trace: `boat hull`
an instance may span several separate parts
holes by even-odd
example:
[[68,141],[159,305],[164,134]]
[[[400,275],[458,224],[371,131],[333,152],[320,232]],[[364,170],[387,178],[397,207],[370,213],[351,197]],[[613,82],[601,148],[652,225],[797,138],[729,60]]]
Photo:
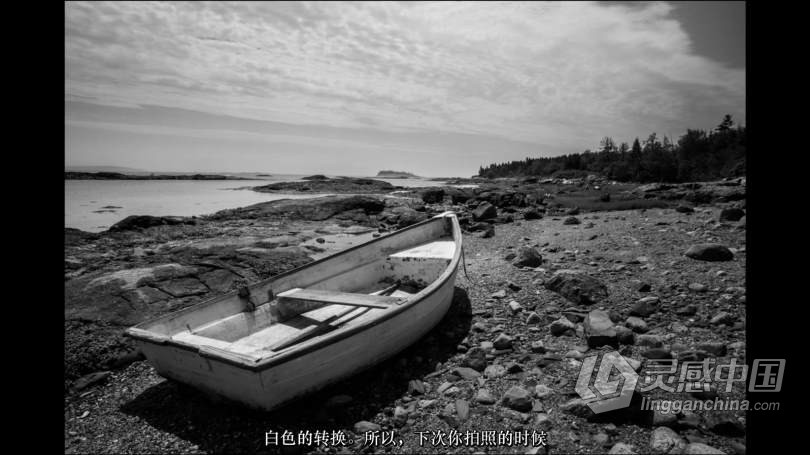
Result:
[[455,278],[457,270],[453,270],[451,276],[432,293],[405,311],[351,336],[336,341],[323,347],[260,371],[250,371],[236,365],[200,355],[196,352],[178,347],[162,345],[139,341],[140,349],[161,376],[184,383],[213,394],[220,395],[248,406],[264,410],[272,410],[285,403],[344,379],[373,366],[395,355],[413,344],[438,324],[446,314],[453,299]]

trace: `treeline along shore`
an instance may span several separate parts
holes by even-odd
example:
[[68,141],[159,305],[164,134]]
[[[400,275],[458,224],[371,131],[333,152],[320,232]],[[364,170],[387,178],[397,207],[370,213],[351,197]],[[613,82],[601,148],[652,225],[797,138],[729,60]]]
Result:
[[727,114],[722,122],[712,130],[691,129],[674,141],[666,136],[662,139],[655,133],[650,134],[646,140],[641,141],[636,137],[631,146],[625,141],[618,146],[612,137],[603,137],[599,151],[587,150],[581,153],[492,164],[480,167],[478,175],[490,178],[535,175],[552,175],[560,177],[583,177],[589,173],[595,173],[620,182],[677,182],[706,181],[745,175],[746,163],[746,127],[735,126],[731,116]]

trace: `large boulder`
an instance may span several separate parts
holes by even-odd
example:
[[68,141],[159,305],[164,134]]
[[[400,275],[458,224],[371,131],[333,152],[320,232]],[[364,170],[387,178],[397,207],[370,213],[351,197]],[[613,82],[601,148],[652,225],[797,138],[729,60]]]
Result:
[[728,261],[733,259],[734,255],[726,246],[715,243],[705,243],[691,246],[684,254],[686,256],[693,259],[707,261]]
[[267,217],[285,217],[291,219],[296,219],[316,221],[321,221],[346,212],[357,212],[367,215],[377,215],[385,209],[385,204],[383,200],[377,197],[364,195],[333,195],[321,197],[302,199],[286,199],[264,202],[245,207],[220,211],[210,217],[215,220],[232,219],[251,219]]
[[516,257],[512,263],[514,266],[521,267],[532,267],[532,268],[540,266],[542,263],[542,258],[539,252],[535,248],[529,247],[520,247]]
[[607,287],[601,281],[582,272],[574,270],[567,270],[563,269],[556,272],[549,280],[545,282],[545,287],[549,290],[556,292],[572,302],[579,304],[588,305],[596,303],[608,297]]
[[406,206],[397,206],[392,209],[386,219],[387,222],[394,224],[400,229],[417,223],[425,220],[429,217],[427,214]]
[[447,192],[453,204],[461,204],[465,203],[476,195],[470,190],[464,189],[454,188]]
[[538,209],[534,208],[530,208],[524,212],[524,219],[528,220],[541,219],[543,215],[542,214]]
[[484,202],[477,207],[472,213],[474,220],[478,221],[482,220],[491,219],[497,217],[497,209],[491,204],[487,202]]
[[523,412],[527,412],[531,410],[533,406],[532,401],[532,395],[530,391],[517,386],[513,386],[503,396],[502,401],[505,406],[516,411]]
[[727,208],[722,210],[719,216],[719,221],[736,222],[740,220],[741,218],[745,216],[745,212],[741,209],[737,208]]
[[115,232],[142,229],[155,226],[168,225],[191,224],[197,223],[194,219],[179,217],[160,216],[138,215],[131,215],[114,224],[109,230]]
[[441,187],[436,189],[429,189],[422,192],[421,197],[422,201],[426,203],[440,203],[444,200],[445,192]]

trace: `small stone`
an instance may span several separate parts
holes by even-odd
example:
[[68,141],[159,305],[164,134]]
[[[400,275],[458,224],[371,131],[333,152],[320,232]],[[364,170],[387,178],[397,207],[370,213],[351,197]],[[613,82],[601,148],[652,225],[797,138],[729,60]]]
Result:
[[532,408],[531,394],[526,390],[517,386],[513,386],[507,391],[502,400],[505,406],[516,411],[523,412],[529,412]]
[[696,305],[690,304],[683,307],[677,309],[675,313],[678,315],[685,316],[691,316],[696,314],[698,309]]
[[674,412],[672,413],[664,413],[659,410],[653,410],[652,422],[653,426],[660,427],[665,427],[676,428],[678,420],[677,416]]
[[527,317],[526,324],[536,324],[540,322],[542,320],[539,314],[533,311],[532,313],[531,311]]
[[453,374],[454,373],[459,376],[465,380],[474,380],[482,374],[474,369],[467,367],[458,367],[453,370]]
[[736,317],[726,312],[720,312],[711,319],[710,322],[713,325],[724,325],[722,324],[728,325],[732,324],[736,321]]
[[513,300],[508,303],[508,305],[513,314],[515,314],[519,313],[523,308],[517,301]]
[[443,392],[443,395],[449,396],[453,396],[458,394],[460,391],[461,390],[457,387],[453,386]]
[[593,411],[589,408],[584,400],[577,398],[575,398],[560,405],[559,409],[570,414],[581,417],[587,417],[593,415]]
[[539,412],[541,413],[536,414],[534,418],[534,427],[540,430],[546,430],[551,429],[552,423],[547,413]]
[[479,389],[475,397],[475,401],[481,404],[488,405],[494,404],[497,400],[491,393],[488,389]]
[[486,367],[484,371],[484,376],[488,378],[497,378],[505,376],[507,372],[506,368],[503,366],[498,364],[494,364]]
[[462,366],[469,367],[477,371],[484,371],[487,365],[486,353],[482,346],[477,348],[472,348],[467,352],[465,357],[462,362]]
[[671,352],[667,349],[658,347],[660,348],[652,348],[642,352],[641,355],[649,359],[671,359],[672,357]]
[[438,401],[434,399],[435,400],[419,400],[418,402],[418,406],[423,409],[431,406]]
[[72,389],[77,392],[81,391],[95,384],[103,382],[108,378],[111,373],[108,371],[102,371],[100,372],[95,372],[81,377],[75,381],[72,385]]
[[708,291],[708,286],[705,285],[700,283],[690,283],[688,287],[691,291],[698,292],[704,292]]
[[622,326],[617,326],[613,329],[616,331],[617,340],[620,344],[627,345],[631,345],[635,344],[635,336],[634,332],[630,329],[626,327]]
[[565,225],[576,225],[581,224],[581,220],[574,216],[570,216],[565,219],[563,223]]
[[510,362],[506,367],[506,372],[510,374],[513,374],[518,373],[524,371],[523,366],[518,363],[514,362]]
[[556,336],[560,336],[570,331],[573,332],[576,328],[575,324],[565,317],[561,317],[561,318],[551,323],[549,327],[551,334]]
[[493,344],[494,348],[498,350],[504,350],[511,349],[513,340],[507,335],[502,333],[494,340]]
[[689,411],[683,411],[681,417],[677,419],[677,424],[679,428],[684,429],[695,429],[699,428],[700,423],[701,419],[699,415],[693,412]]
[[650,439],[650,447],[654,452],[675,453],[680,452],[686,445],[682,438],[673,430],[667,427],[658,427],[653,432]]
[[737,222],[746,215],[742,209],[738,208],[726,208],[721,211],[719,217],[719,221],[724,222]]
[[493,298],[498,299],[505,298],[506,296],[506,292],[505,290],[501,290],[491,294],[492,299]]
[[363,433],[377,431],[381,431],[381,426],[377,424],[371,422],[365,421],[360,421],[354,424],[354,429],[355,433]]
[[408,383],[408,392],[412,395],[425,395],[425,383],[418,379],[411,379]]
[[556,354],[546,354],[536,363],[540,367],[545,367],[555,362],[559,362],[562,358],[562,357]]
[[533,268],[538,267],[542,264],[542,257],[536,249],[532,247],[520,247],[517,254],[516,259],[511,263],[515,266],[522,267],[529,267]]
[[532,404],[532,412],[537,413],[545,411],[541,402],[537,400],[534,400]]
[[647,317],[654,313],[658,311],[659,298],[654,296],[653,296],[643,298],[638,301],[632,306],[630,311],[630,315],[643,317]]
[[532,352],[537,353],[545,353],[546,349],[544,344],[542,340],[538,340],[531,343],[531,348]]
[[554,391],[547,386],[543,384],[538,384],[535,388],[534,393],[536,397],[542,399],[550,396],[553,392]]
[[613,328],[614,324],[607,313],[601,310],[594,310],[589,312],[585,320],[584,326],[587,339],[588,346],[592,348],[596,348],[607,345],[618,347],[618,341],[616,332]]
[[580,360],[584,358],[585,356],[583,353],[577,350],[570,350],[563,356],[566,358],[574,359],[576,360]]
[[738,455],[746,455],[746,445],[743,443],[736,441],[733,441],[729,442],[729,447]]
[[444,393],[447,390],[452,387],[452,383],[450,382],[444,382],[438,387],[437,392],[440,394]]
[[659,348],[663,346],[663,342],[658,335],[645,334],[637,336],[636,341],[636,345],[643,346],[655,348]]
[[573,303],[584,305],[591,305],[608,297],[607,287],[599,280],[585,273],[573,270],[558,270],[545,284],[546,288],[561,295]]
[[456,414],[460,421],[466,420],[469,416],[469,403],[465,400],[461,399],[457,399],[455,403]]
[[726,344],[722,343],[702,343],[697,346],[698,349],[711,353],[719,357],[725,356],[727,353],[727,348]]
[[481,322],[477,322],[472,325],[471,329],[476,332],[486,332],[490,329],[489,328],[485,323]]
[[507,281],[507,287],[516,292],[521,290],[521,287],[515,283],[511,281]]
[[647,325],[645,321],[638,317],[632,316],[627,318],[625,322],[625,326],[626,326],[632,330],[637,333],[643,333],[649,330]]
[[622,443],[616,443],[610,450],[608,454],[630,455],[634,455],[637,453],[633,450],[633,446],[628,444]]
[[651,285],[648,283],[643,282],[639,284],[638,289],[637,287],[638,292],[649,292],[651,289]]
[[697,442],[693,442],[686,446],[682,453],[685,455],[714,454],[725,454],[725,452],[705,444]]
[[393,416],[393,420],[395,425],[400,426],[404,425],[408,418],[411,412],[408,408],[400,406],[396,406]]
[[705,261],[729,261],[733,259],[734,255],[726,246],[714,243],[705,243],[691,246],[684,254],[686,256],[693,259]]

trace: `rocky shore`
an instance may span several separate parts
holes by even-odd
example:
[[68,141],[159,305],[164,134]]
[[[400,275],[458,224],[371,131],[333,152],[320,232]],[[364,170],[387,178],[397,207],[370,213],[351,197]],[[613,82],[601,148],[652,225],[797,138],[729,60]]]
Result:
[[[303,182],[300,191],[336,194],[312,199],[272,201],[201,217],[129,217],[101,234],[65,229],[65,452],[207,453],[265,451],[265,431],[340,430],[358,440],[342,452],[418,453],[476,451],[487,453],[605,452],[618,453],[744,453],[745,412],[688,412],[670,415],[638,410],[637,402],[625,411],[594,415],[573,391],[584,356],[616,349],[635,366],[650,358],[745,360],[745,180],[675,185],[622,185],[597,180],[565,181],[523,180],[476,181],[478,188],[447,187],[408,189],[355,182],[368,179],[319,179]],[[273,413],[258,413],[211,399],[196,391],[159,377],[122,335],[124,329],[146,318],[181,308],[409,225],[446,210],[456,210],[464,230],[466,273],[459,271],[453,305],[441,324],[415,345],[377,367]],[[511,446],[469,448],[420,446],[417,431],[545,430],[549,448]],[[394,429],[404,445],[362,449],[362,429]],[[647,398],[689,399],[690,395],[649,392]],[[736,383],[732,393],[720,397],[744,398],[744,385]],[[718,396],[716,388],[695,397]],[[348,191],[368,185],[375,190]]]
[[306,181],[278,182],[261,186],[253,187],[253,191],[264,192],[293,193],[340,193],[373,194],[387,193],[402,188],[377,179],[343,177],[331,178],[320,175],[316,175],[302,179]]

